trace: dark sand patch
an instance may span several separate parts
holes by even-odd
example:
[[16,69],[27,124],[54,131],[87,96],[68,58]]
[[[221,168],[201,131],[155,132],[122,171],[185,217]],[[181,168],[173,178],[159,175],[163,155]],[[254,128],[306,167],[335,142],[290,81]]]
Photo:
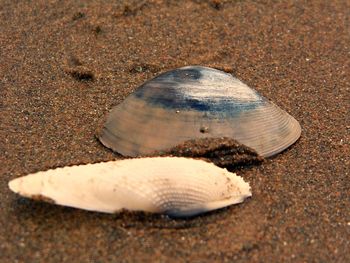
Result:
[[231,171],[253,165],[261,163],[264,159],[256,153],[253,149],[241,144],[234,140],[226,137],[220,138],[206,138],[186,141],[168,150],[152,154],[151,156],[176,156],[202,159],[213,163],[220,167],[226,168]]

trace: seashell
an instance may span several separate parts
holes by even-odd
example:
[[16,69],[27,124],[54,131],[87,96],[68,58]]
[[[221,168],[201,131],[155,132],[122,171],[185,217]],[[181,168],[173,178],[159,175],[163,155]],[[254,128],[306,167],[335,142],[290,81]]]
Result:
[[118,105],[112,109],[98,137],[104,145],[126,156],[145,156],[157,151],[169,149],[185,141],[194,139],[228,137],[255,150],[258,154],[264,157],[269,157],[282,151],[291,145],[300,137],[301,131],[299,123],[290,115],[230,74],[215,69],[198,66],[188,66],[166,72],[145,83]]
[[122,210],[141,211],[156,213],[163,213],[176,217],[183,217],[192,216],[242,202],[246,198],[251,196],[250,186],[240,177],[236,175],[205,161],[180,157],[156,157],[150,158],[130,159],[52,169],[44,172],[39,172],[15,179],[9,182],[9,188],[14,192],[25,197],[46,201],[61,205],[99,212],[114,213]]

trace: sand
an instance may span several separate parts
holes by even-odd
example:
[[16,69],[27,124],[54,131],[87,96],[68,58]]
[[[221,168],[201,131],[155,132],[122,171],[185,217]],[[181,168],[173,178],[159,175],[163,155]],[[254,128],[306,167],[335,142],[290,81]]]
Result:
[[[147,261],[171,262],[188,261],[213,262],[350,262],[349,166],[350,28],[350,1],[241,1],[156,1],[49,1],[17,2],[4,0],[0,7],[0,262],[124,262]],[[295,117],[302,125],[302,137],[293,147],[259,165],[239,170],[239,174],[252,185],[253,197],[242,204],[188,220],[176,220],[161,216],[126,213],[110,215],[81,211],[23,199],[12,193],[7,186],[9,180],[26,174],[61,166],[96,162],[122,158],[100,144],[95,137],[96,130],[111,107],[116,105],[146,80],[164,71],[186,65],[214,66],[230,72]]]

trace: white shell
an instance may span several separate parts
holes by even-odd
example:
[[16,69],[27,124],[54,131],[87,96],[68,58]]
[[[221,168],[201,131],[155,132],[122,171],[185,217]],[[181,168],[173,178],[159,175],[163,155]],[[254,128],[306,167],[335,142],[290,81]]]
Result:
[[170,157],[130,159],[60,168],[27,175],[10,181],[9,186],[12,191],[26,197],[52,200],[56,204],[89,210],[110,213],[114,213],[124,209],[135,211],[142,211],[167,214],[173,216],[192,216],[238,203],[243,202],[245,198],[251,196],[250,186],[240,177],[236,175],[205,161],[186,158]]

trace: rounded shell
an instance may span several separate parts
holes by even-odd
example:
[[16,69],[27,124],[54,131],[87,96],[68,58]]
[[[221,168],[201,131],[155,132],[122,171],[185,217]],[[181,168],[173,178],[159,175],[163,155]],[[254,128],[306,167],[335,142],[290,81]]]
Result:
[[153,152],[169,149],[189,139],[227,137],[232,138],[256,151],[261,156],[268,157],[279,153],[295,142],[300,137],[301,129],[299,123],[290,115],[260,95],[255,91],[230,74],[211,68],[196,66],[188,66],[164,73],[145,83],[129,96],[120,104],[113,108],[109,114],[102,130],[99,135],[100,141],[106,146],[126,156],[138,156],[147,155]]
[[133,211],[142,211],[167,214],[178,217],[195,215],[241,202],[251,195],[249,184],[240,177],[236,175],[205,161],[186,158],[168,157],[159,157],[155,158],[149,158],[131,159],[84,165],[60,168],[32,174],[12,180],[9,184],[11,190],[25,197],[47,201],[62,205],[94,211],[113,213],[125,209]]

